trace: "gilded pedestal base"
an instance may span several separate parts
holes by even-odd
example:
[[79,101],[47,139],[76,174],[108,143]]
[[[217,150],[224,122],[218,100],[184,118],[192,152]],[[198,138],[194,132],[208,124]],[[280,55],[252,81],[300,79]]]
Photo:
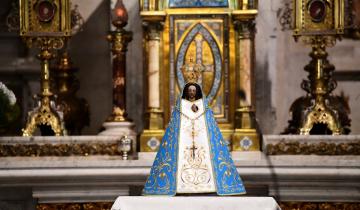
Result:
[[323,104],[317,104],[309,110],[311,110],[310,112],[305,114],[305,118],[306,120],[302,128],[300,128],[300,134],[304,135],[309,134],[310,134],[311,129],[313,128],[315,124],[326,124],[333,134],[338,135],[342,133],[342,129],[340,123],[339,125],[339,120],[337,116],[334,111]]
[[163,111],[160,109],[156,108],[152,108],[148,110],[145,117],[146,117],[148,125],[147,126],[148,129],[151,130],[157,130],[163,128],[164,124],[163,123]]
[[140,137],[140,152],[155,152],[157,151],[160,144],[163,136],[165,132],[163,128],[164,127],[163,122],[163,112],[161,109],[157,108],[149,108],[146,114],[146,121],[147,123],[146,128],[143,132]]
[[63,124],[59,115],[56,110],[53,109],[50,104],[50,98],[47,96],[43,96],[39,107],[35,108],[33,111],[29,112],[28,120],[26,124],[26,127],[22,130],[23,132],[23,136],[32,136],[33,133],[37,127],[37,126],[44,125],[49,125],[56,136],[64,135],[64,129]]
[[157,151],[165,132],[161,129],[156,129],[158,130],[144,130],[140,137],[140,152],[155,152]]
[[241,108],[236,110],[235,117],[235,124],[237,128],[234,131],[234,133],[232,139],[232,151],[259,151],[260,149],[260,135],[257,129],[256,130],[256,125],[255,112],[249,107],[243,107]]
[[259,134],[258,134],[256,129],[235,129],[235,131],[232,138],[232,151],[259,151],[260,149],[260,139]]

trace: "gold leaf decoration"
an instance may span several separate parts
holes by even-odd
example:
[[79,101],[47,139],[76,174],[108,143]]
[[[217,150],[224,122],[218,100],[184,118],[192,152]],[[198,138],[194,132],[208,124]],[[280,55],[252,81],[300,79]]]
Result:
[[38,204],[37,206],[37,210],[110,210],[112,205],[112,203],[102,202],[103,203],[98,202],[100,203],[84,203],[60,204]]
[[360,141],[344,143],[329,143],[325,142],[313,143],[290,142],[280,141],[279,143],[266,145],[266,154],[269,155],[360,155]]
[[118,143],[92,143],[84,144],[86,143],[80,144],[70,143],[68,144],[25,144],[0,144],[0,157],[6,157],[23,156],[28,157],[51,156],[79,156],[100,155],[104,155],[117,156],[122,154],[118,150]]
[[360,209],[360,203],[347,203],[343,202],[339,203],[319,202],[280,202],[279,204],[282,210],[356,210]]

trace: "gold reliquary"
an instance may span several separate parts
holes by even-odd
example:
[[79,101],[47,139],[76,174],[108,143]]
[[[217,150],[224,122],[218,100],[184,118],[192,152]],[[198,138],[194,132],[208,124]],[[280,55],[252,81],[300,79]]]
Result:
[[294,27],[295,25],[294,34],[295,37],[302,36],[327,35],[338,35],[344,33],[344,0],[294,0]]
[[66,37],[71,35],[70,6],[70,0],[20,0],[20,36],[37,37]]

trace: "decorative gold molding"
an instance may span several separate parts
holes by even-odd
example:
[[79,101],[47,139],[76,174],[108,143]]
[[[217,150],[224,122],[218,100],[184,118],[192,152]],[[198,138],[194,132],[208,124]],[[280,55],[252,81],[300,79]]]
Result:
[[282,210],[356,210],[360,209],[360,203],[352,203],[338,202],[334,203],[324,202],[280,202],[279,204]]
[[154,22],[161,22],[165,21],[166,16],[166,12],[162,11],[141,11],[140,14],[141,18],[142,16],[143,21]]
[[105,202],[97,203],[84,203],[58,204],[38,204],[36,208],[38,210],[110,210],[113,203]]
[[254,20],[256,17],[258,13],[258,10],[256,9],[251,9],[247,10],[233,10],[231,13],[233,19],[236,20],[244,21],[249,20]]
[[28,145],[22,144],[0,144],[0,157],[13,157],[18,156],[29,157],[52,156],[79,156],[100,155],[104,155],[117,156],[121,155],[118,143],[85,143],[79,144],[70,143],[66,144],[26,144]]
[[344,143],[339,143],[337,144],[333,143],[321,142],[312,144],[308,143],[294,142],[289,142],[281,141],[275,144],[266,144],[266,154],[269,155],[360,155],[360,141]]

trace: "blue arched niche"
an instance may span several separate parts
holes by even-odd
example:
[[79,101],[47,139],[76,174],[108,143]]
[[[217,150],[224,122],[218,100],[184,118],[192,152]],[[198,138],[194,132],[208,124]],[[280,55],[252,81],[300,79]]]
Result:
[[203,36],[210,46],[213,54],[214,59],[215,73],[213,83],[209,93],[207,96],[210,101],[214,98],[220,86],[221,82],[222,70],[221,72],[222,66],[222,60],[220,50],[214,38],[210,33],[203,25],[199,23],[199,24],[195,25],[187,35],[180,47],[176,63],[176,72],[179,85],[181,89],[185,86],[185,80],[181,68],[184,64],[185,60],[185,56],[190,44],[198,33],[202,34]]

